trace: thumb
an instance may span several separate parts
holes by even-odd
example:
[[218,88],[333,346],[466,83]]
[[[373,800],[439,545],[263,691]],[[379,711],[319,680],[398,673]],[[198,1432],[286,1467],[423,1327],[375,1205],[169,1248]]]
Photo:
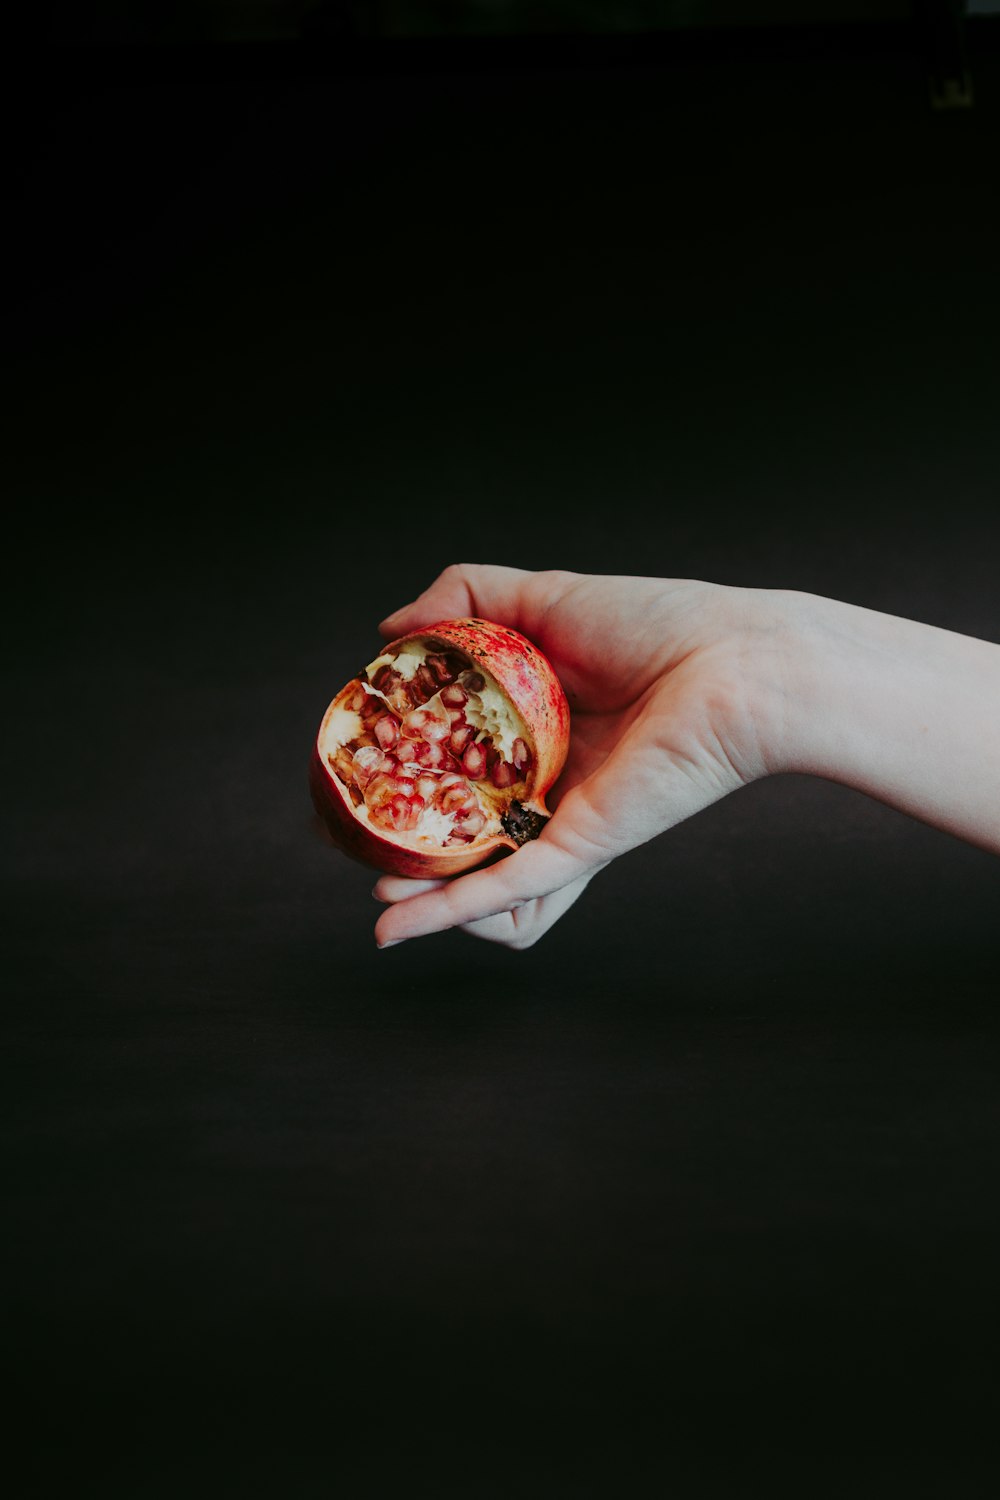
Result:
[[384,637],[391,639],[445,619],[472,616],[495,619],[516,628],[521,615],[523,585],[532,575],[522,569],[476,564],[454,564],[445,569],[432,584],[411,603],[393,612],[380,623],[379,630]]

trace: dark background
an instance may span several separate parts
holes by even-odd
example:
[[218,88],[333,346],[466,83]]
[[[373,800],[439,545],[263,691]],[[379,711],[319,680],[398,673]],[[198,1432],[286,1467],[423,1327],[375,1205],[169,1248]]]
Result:
[[17,1494],[160,1496],[994,1495],[997,1486],[998,861],[842,788],[787,776],[747,789],[617,863],[538,947],[518,955],[450,933],[377,954],[370,874],[327,850],[313,835],[304,768],[325,703],[377,646],[376,622],[457,559],[807,589],[1000,641],[998,59],[994,22],[966,32],[973,107],[933,109],[926,32],[888,7],[865,22],[777,28],[761,6],[752,35],[689,7],[673,29],[633,6],[631,27],[581,5],[530,39],[512,11],[496,36],[469,37],[471,7],[394,7],[388,20],[306,5],[239,31],[240,6],[200,33],[191,7],[153,7],[145,34],[116,30],[127,7],[47,7],[6,62],[8,631],[7,1335]]

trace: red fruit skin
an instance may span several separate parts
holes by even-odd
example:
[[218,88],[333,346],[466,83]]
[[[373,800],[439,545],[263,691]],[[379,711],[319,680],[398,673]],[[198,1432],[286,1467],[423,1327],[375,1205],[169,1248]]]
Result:
[[[566,696],[550,663],[531,642],[514,630],[490,621],[471,618],[445,621],[399,638],[383,648],[383,654],[396,653],[406,644],[419,640],[429,653],[456,648],[474,664],[478,662],[508,696],[524,722],[534,746],[534,761],[528,772],[522,808],[544,820],[548,815],[544,799],[563,768],[569,744],[570,714]],[[356,678],[330,703],[317,735],[308,770],[313,803],[335,844],[350,857],[383,872],[428,879],[454,875],[481,865],[503,848],[515,849],[523,841],[501,833],[461,845],[425,852],[409,847],[387,831],[374,828],[356,817],[350,796],[326,762],[321,747],[328,718],[339,703],[355,687]]]

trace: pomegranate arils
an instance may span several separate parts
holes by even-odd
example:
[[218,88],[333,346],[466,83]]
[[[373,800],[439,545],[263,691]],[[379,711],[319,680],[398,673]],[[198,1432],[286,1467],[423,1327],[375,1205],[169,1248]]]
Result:
[[443,779],[425,772],[417,777],[415,783],[415,793],[428,802],[434,797]]
[[440,805],[442,812],[459,816],[466,815],[478,809],[475,794],[472,790],[463,780],[458,785],[449,787],[440,794]]
[[485,686],[485,679],[479,672],[472,672],[466,678],[466,687],[469,692],[480,693]]
[[349,773],[363,791],[367,783],[375,773],[381,769],[384,758],[383,753],[378,746],[363,746],[354,753]]
[[442,744],[421,740],[415,742],[413,752],[414,758],[418,764],[426,769],[444,769],[452,763],[447,751]]
[[[371,686],[384,696],[385,700],[398,714],[403,715],[410,711],[414,706],[410,685],[403,680],[401,674],[386,663],[376,671],[371,680]],[[379,711],[384,713],[386,705],[375,698]]]
[[455,755],[460,757],[476,733],[475,727],[467,724],[459,724],[454,727],[448,741],[451,752]]
[[393,715],[386,714],[377,720],[374,726],[374,734],[380,746],[385,750],[389,750],[395,745],[399,737],[399,727]]
[[368,696],[362,683],[359,681],[352,690],[349,697],[345,701],[344,706],[350,711],[360,713]]
[[448,737],[450,730],[449,724],[426,709],[415,709],[403,718],[401,732],[407,738],[418,739],[422,738],[431,743],[441,743]]
[[411,691],[416,699],[418,696],[421,702],[425,702],[437,693],[439,685],[434,675],[424,663],[418,667],[411,684]]
[[398,832],[413,831],[416,827],[424,805],[422,799],[418,797],[411,798],[399,793],[376,806],[370,808],[370,816],[375,825],[386,827]]
[[462,756],[462,766],[467,776],[472,780],[481,780],[486,773],[487,765],[487,753],[485,747],[477,742],[467,746]]
[[425,807],[425,799],[418,795],[414,795],[408,799],[410,814],[412,819],[411,828],[415,827]]
[[531,753],[526,743],[522,738],[518,737],[514,740],[512,748],[512,762],[515,768],[523,774],[529,768],[531,761]]
[[471,842],[483,831],[487,823],[486,815],[477,804],[470,806],[460,807],[455,810],[454,822],[449,842]]
[[429,717],[423,728],[423,738],[431,743],[443,744],[450,737],[451,727],[447,721],[435,717]]
[[441,702],[447,707],[459,708],[469,701],[467,694],[459,684],[455,684],[445,687],[441,691]]
[[434,675],[439,684],[448,684],[452,682],[457,673],[444,655],[435,653],[427,656],[426,665]]
[[491,768],[490,777],[493,785],[499,789],[505,789],[513,785],[518,779],[518,774],[514,766],[510,763],[498,758]]
[[350,782],[353,775],[353,762],[354,758],[351,751],[345,746],[340,746],[335,753],[327,755],[328,762],[342,781],[346,783]]

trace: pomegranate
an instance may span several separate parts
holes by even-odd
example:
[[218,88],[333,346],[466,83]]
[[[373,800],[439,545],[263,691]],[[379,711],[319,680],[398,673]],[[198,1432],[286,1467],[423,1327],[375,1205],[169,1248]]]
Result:
[[506,627],[480,619],[448,620],[393,642],[334,698],[323,717],[309,766],[312,798],[335,843],[351,856],[384,872],[428,878],[457,874],[478,865],[503,848],[516,848],[539,835],[548,815],[543,799],[563,768],[569,742],[569,711],[565,694],[549,662],[525,637]]

